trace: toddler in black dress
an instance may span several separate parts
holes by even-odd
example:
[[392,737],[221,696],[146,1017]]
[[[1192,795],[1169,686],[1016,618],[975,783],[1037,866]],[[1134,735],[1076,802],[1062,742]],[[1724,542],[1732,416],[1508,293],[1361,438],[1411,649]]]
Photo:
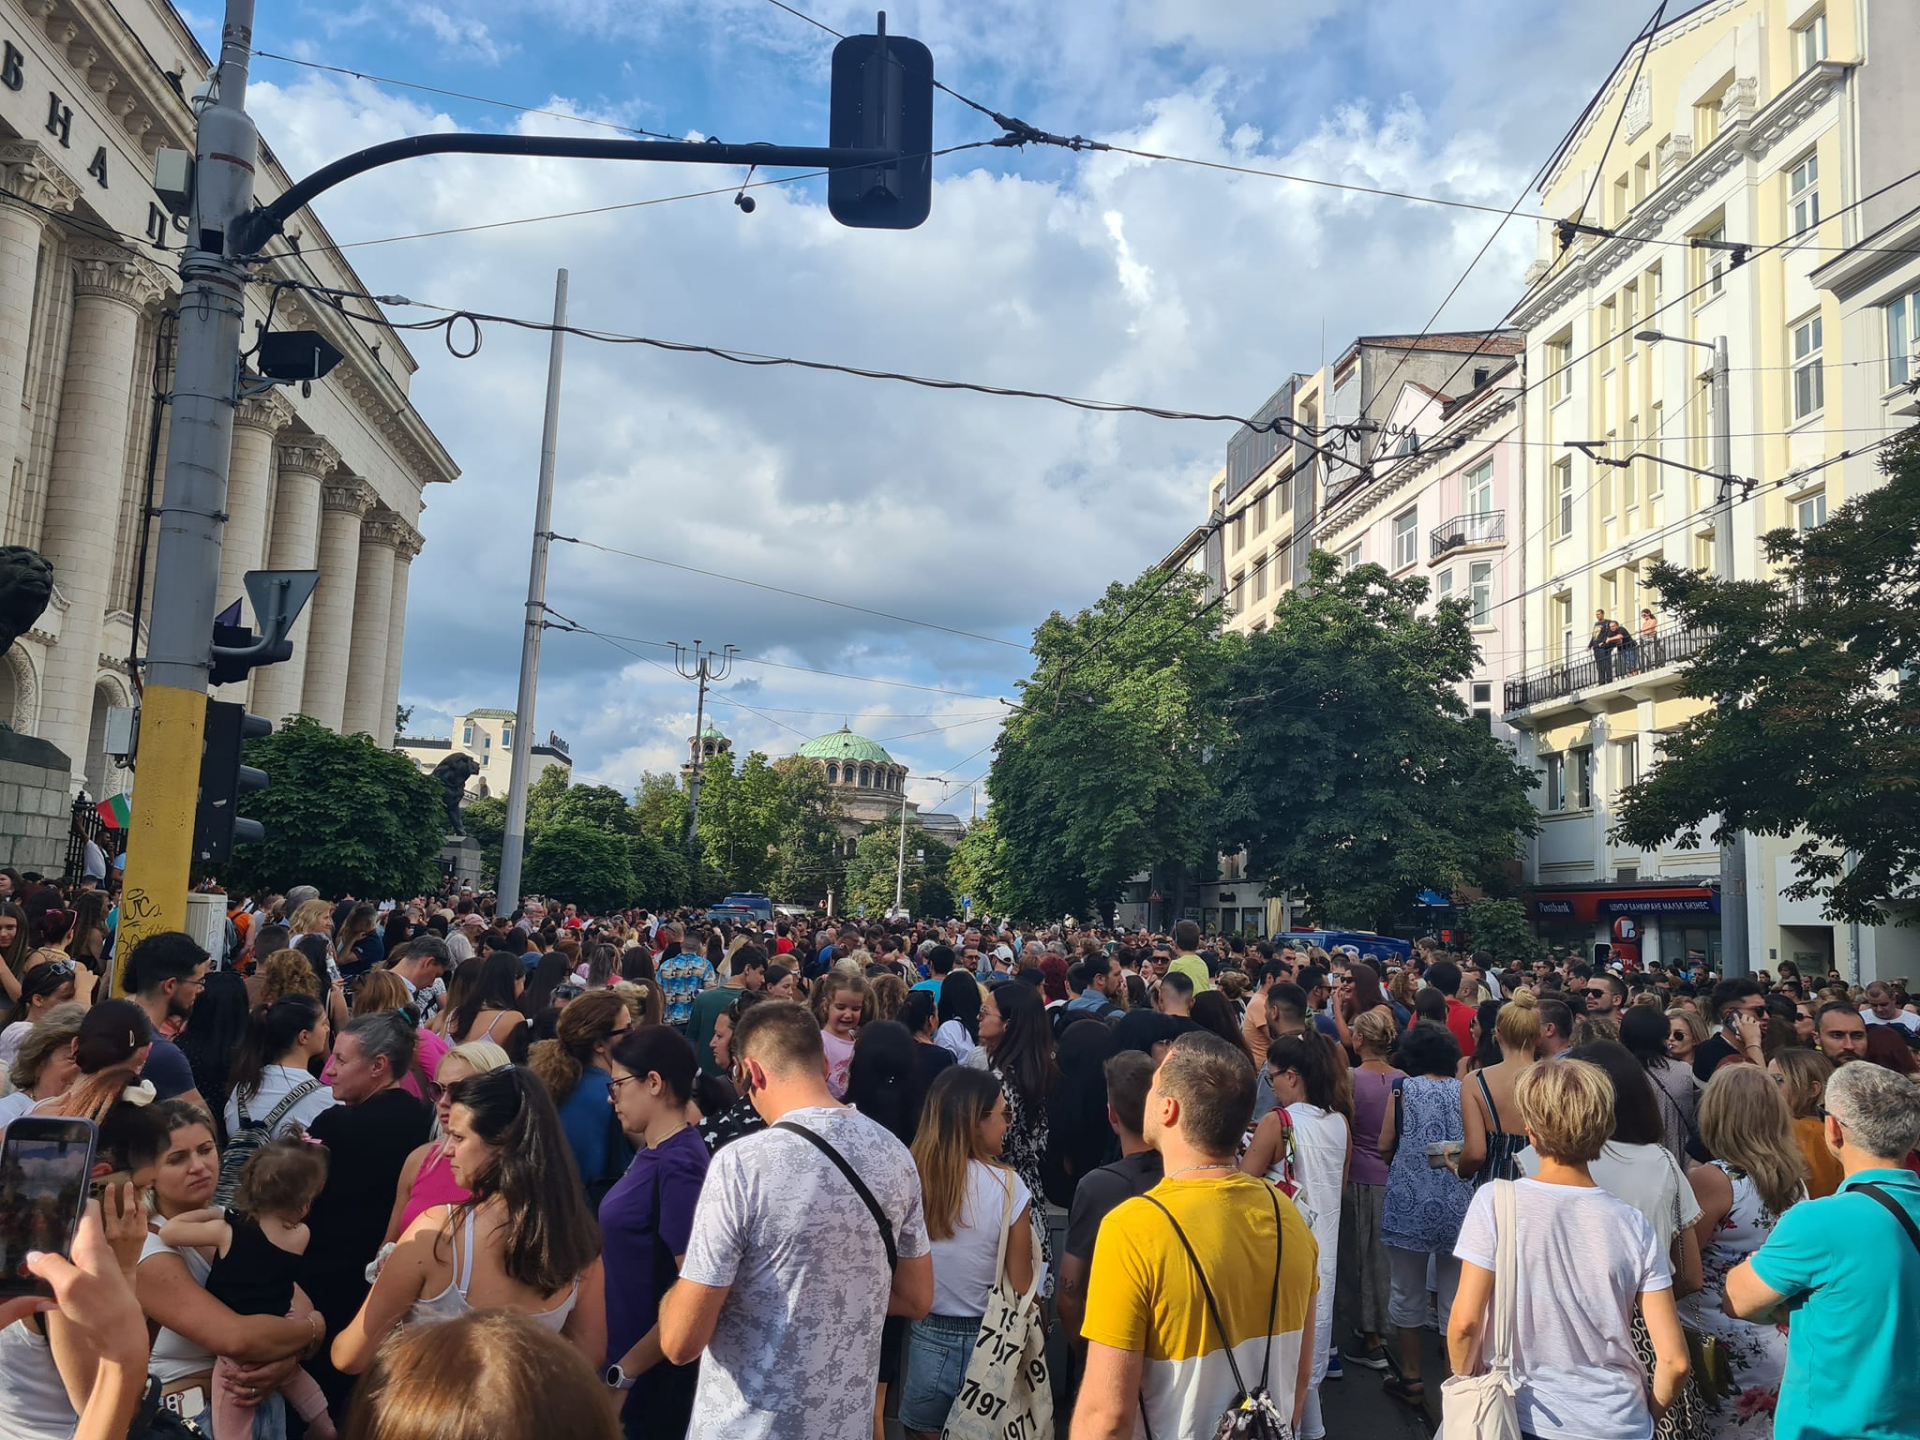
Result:
[[[243,1169],[232,1208],[191,1210],[162,1223],[157,1235],[168,1246],[214,1251],[214,1260],[204,1288],[237,1314],[285,1316],[292,1310],[296,1274],[310,1238],[305,1218],[327,1180],[328,1148],[306,1137],[297,1125],[259,1147]],[[320,1387],[303,1369],[297,1369],[281,1387],[281,1393],[304,1419],[309,1440],[337,1440]],[[248,1440],[253,1430],[254,1409],[238,1404],[222,1381],[232,1362],[222,1356],[216,1360],[212,1412],[214,1440]]]

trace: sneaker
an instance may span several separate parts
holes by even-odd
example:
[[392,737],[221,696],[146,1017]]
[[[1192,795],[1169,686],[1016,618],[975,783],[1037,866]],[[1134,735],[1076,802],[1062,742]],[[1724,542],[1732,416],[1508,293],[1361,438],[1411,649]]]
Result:
[[1384,1347],[1376,1344],[1372,1346],[1359,1348],[1350,1352],[1350,1356],[1356,1364],[1374,1370],[1385,1370],[1389,1368],[1390,1362]]
[[1344,1378],[1341,1353],[1337,1346],[1330,1350],[1325,1376],[1326,1380],[1340,1380]]

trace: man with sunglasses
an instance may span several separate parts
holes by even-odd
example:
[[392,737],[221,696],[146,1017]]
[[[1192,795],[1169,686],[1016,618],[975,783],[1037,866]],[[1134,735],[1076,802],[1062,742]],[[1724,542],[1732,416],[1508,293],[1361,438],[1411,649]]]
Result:
[[1696,1049],[1693,1063],[1696,1077],[1704,1083],[1710,1081],[1715,1070],[1728,1059],[1735,1058],[1764,1065],[1762,1043],[1768,1021],[1764,989],[1755,981],[1743,977],[1721,981],[1711,992],[1710,1007],[1720,1027],[1720,1031]]
[[1586,1012],[1588,1016],[1618,1021],[1627,1003],[1626,987],[1620,977],[1602,969],[1583,984],[1583,992],[1586,1002]]

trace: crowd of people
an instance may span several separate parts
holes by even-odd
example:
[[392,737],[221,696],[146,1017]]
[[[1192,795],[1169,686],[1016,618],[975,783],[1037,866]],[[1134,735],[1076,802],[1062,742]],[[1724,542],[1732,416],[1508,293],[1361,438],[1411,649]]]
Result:
[[97,1195],[69,1256],[35,1259],[55,1298],[0,1307],[0,1417],[21,1440],[141,1437],[731,1437],[1040,1436],[1326,1435],[1325,1389],[1367,1377],[1430,1422],[1446,1406],[1445,1380],[1483,1371],[1507,1322],[1521,1432],[1543,1440],[1920,1435],[1919,1011],[1900,985],[1816,985],[1795,971],[1722,980],[1699,967],[1625,969],[1558,954],[1522,965],[1427,938],[1410,955],[1262,940],[996,923],[708,922],[698,912],[592,915],[528,898],[511,916],[458,889],[389,906],[298,889],[237,904],[213,955],[184,933],[153,934],[119,954],[107,899],[0,871],[0,962],[9,1010],[0,1124],[36,1113],[98,1124]]

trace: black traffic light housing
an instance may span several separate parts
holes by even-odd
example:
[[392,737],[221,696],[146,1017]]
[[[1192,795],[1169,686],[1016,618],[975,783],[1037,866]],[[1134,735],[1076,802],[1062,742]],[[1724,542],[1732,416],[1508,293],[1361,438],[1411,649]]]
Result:
[[832,63],[829,146],[836,149],[854,148],[896,150],[902,158],[886,164],[835,169],[828,176],[828,208],[838,222],[854,228],[914,229],[928,217],[931,206],[934,72],[931,51],[919,41],[887,35],[885,12],[879,13],[876,34],[844,37],[835,47]]
[[258,843],[266,837],[261,823],[240,817],[238,810],[242,797],[265,787],[269,779],[264,771],[240,763],[244,740],[271,734],[273,725],[263,717],[248,714],[240,703],[208,701],[198,800],[195,816],[193,857],[197,862],[219,864],[230,860],[235,843]]

